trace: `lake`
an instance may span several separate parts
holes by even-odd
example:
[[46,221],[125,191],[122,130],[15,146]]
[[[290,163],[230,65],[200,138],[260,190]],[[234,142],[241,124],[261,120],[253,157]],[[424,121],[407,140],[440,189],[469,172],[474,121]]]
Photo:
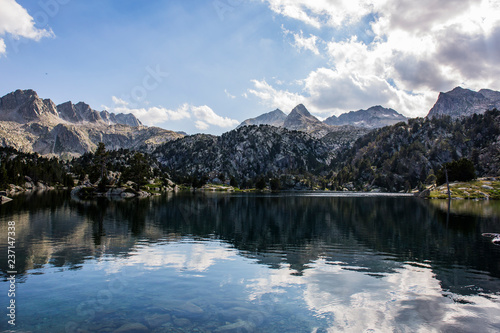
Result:
[[[99,200],[83,201],[71,199],[67,193],[47,192],[39,195],[19,196],[13,201],[0,206],[0,266],[2,273],[0,331],[24,332],[340,332],[500,332],[500,249],[481,233],[500,233],[500,202],[453,201],[448,209],[447,201],[430,201],[411,197],[369,196],[321,193],[249,194],[170,194],[159,197],[118,201]],[[9,221],[15,222],[15,297],[9,297],[8,234]],[[9,303],[15,299],[15,327],[9,324]]]

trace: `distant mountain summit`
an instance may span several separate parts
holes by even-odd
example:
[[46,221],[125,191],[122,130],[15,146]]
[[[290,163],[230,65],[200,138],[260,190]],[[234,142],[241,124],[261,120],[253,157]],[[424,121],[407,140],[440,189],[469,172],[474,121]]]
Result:
[[143,124],[132,114],[116,114],[105,111],[97,111],[92,109],[89,105],[82,102],[75,104],[69,101],[56,106],[50,99],[41,99],[35,91],[30,90],[17,90],[0,98],[0,121],[10,121],[20,123],[27,123],[35,121],[57,123],[71,122],[75,124],[83,122],[94,123],[101,123],[107,125],[118,124],[132,126],[139,126]]
[[105,111],[101,111],[101,112],[91,109],[89,105],[82,102],[75,104],[69,101],[68,102],[58,105],[57,110],[61,118],[72,123],[86,122],[95,123],[101,122],[107,125],[118,124],[133,126],[139,126],[143,124],[132,114],[122,114],[124,113],[116,114]]
[[82,102],[75,104],[68,102],[56,106],[50,99],[41,99],[34,90],[17,90],[0,98],[0,146],[10,146],[25,152],[37,152],[43,155],[53,154],[63,156],[81,155],[86,152],[95,150],[98,142],[103,142],[110,149],[126,148],[151,150],[158,145],[170,140],[183,137],[182,134],[154,127],[146,127],[132,114],[116,114],[105,111],[95,111],[89,105]]
[[283,127],[290,130],[296,130],[308,133],[316,137],[322,137],[334,129],[327,125],[326,125],[310,113],[303,104],[299,104],[287,115],[279,109],[277,109],[271,112],[263,114],[255,118],[251,118],[244,121],[236,128],[252,125],[268,125],[276,127]]
[[303,104],[299,104],[292,110],[285,120],[284,127],[290,130],[297,130],[307,132],[312,132],[323,129],[328,129],[328,126],[323,123],[310,113]]
[[372,129],[373,128],[379,128],[394,124],[403,121],[407,121],[407,118],[396,111],[392,109],[383,107],[379,105],[365,110],[352,111],[341,115],[337,117],[332,115],[323,122],[328,125],[337,126],[347,125]]
[[446,93],[440,92],[438,99],[427,115],[428,118],[447,115],[455,118],[460,117],[469,116],[473,114],[481,114],[488,110],[496,108],[500,110],[500,92],[487,89],[482,89],[477,92],[459,87],[457,87]]
[[277,108],[276,110],[263,114],[255,118],[251,118],[244,121],[240,124],[237,128],[244,126],[255,125],[269,125],[277,127],[282,127],[284,123],[287,116],[284,112]]
[[11,121],[19,123],[25,123],[38,120],[55,120],[58,118],[58,114],[56,106],[51,100],[47,99],[43,100],[39,98],[36,92],[32,90],[16,90],[16,91],[8,94],[1,98],[0,99],[0,121]]

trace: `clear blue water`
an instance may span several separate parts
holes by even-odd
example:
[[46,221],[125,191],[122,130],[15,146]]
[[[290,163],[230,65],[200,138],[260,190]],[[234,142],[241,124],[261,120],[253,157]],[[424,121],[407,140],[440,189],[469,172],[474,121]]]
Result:
[[[0,284],[0,300],[1,304],[0,331],[35,332],[500,332],[500,248],[480,234],[484,232],[500,232],[497,202],[468,202],[465,210],[453,202],[449,213],[441,203],[406,197],[360,197],[311,194],[251,195],[209,194],[181,194],[138,200],[112,201],[77,201],[62,193],[51,192],[36,196],[19,197],[9,203],[0,206],[0,266],[3,278]],[[8,323],[9,288],[7,258],[7,241],[8,221],[16,221],[16,327]]]

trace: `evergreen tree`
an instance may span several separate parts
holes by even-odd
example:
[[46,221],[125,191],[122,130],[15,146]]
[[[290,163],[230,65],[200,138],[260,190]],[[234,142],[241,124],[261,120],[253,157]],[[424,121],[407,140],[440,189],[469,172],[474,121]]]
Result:
[[93,157],[92,162],[93,165],[90,171],[89,176],[90,181],[93,183],[97,181],[100,177],[102,179],[107,172],[106,167],[108,152],[106,151],[105,144],[99,141],[98,147]]
[[3,162],[4,161],[0,161],[0,190],[4,190],[7,189],[8,184],[8,180],[7,171]]
[[264,178],[262,177],[260,177],[257,181],[255,185],[257,190],[263,190],[266,186],[266,182]]
[[138,152],[133,155],[130,161],[130,166],[124,171],[123,175],[124,181],[130,180],[137,184],[137,189],[146,184],[148,179],[152,177],[152,173],[151,168],[147,160],[143,154]]
[[273,178],[270,182],[270,186],[272,191],[279,191],[281,188],[281,184],[279,179],[277,178]]
[[107,191],[106,190],[108,183],[109,183],[108,178],[106,174],[104,174],[101,179],[98,185],[98,192],[99,192],[103,193]]
[[230,186],[234,187],[238,187],[238,183],[233,175],[232,177],[231,175],[230,182]]
[[476,175],[474,165],[470,160],[466,158],[462,158],[462,159],[443,164],[441,168],[438,172],[436,176],[437,177],[436,182],[439,185],[446,183],[445,167],[448,174],[448,179],[450,182],[455,181],[469,181],[475,179]]

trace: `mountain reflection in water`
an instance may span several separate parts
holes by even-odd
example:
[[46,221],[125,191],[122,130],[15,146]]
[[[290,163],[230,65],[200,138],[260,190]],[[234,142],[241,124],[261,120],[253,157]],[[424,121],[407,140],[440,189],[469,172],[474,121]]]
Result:
[[[405,197],[343,197],[290,194],[271,195],[175,194],[140,200],[111,201],[107,200],[79,201],[71,199],[66,193],[48,192],[40,196],[20,197],[8,204],[0,206],[0,228],[3,236],[7,234],[7,221],[16,221],[16,268],[20,295],[17,299],[21,310],[18,323],[35,332],[42,324],[29,316],[40,311],[46,297],[59,304],[55,310],[60,322],[53,331],[66,331],[68,322],[86,326],[90,331],[108,327],[112,332],[133,319],[151,331],[161,331],[160,327],[189,332],[194,326],[202,330],[224,332],[239,327],[240,331],[363,331],[369,329],[384,331],[403,330],[463,330],[494,331],[500,329],[500,249],[480,234],[500,231],[500,218],[483,203],[467,203],[471,208],[450,209],[450,213],[438,202]],[[82,302],[96,289],[105,289],[104,283],[117,274],[127,281],[138,277],[148,287],[120,292],[91,318],[81,316],[65,294],[79,288],[72,299]],[[7,275],[6,239],[1,239],[0,265],[5,287]],[[68,280],[59,280],[61,293],[45,292],[40,281],[50,285],[58,274]],[[152,315],[164,316],[165,325],[156,327],[150,321]],[[194,310],[187,315],[177,308],[191,304]],[[132,311],[134,299],[140,302],[144,312]],[[121,316],[113,311],[120,304]],[[7,304],[6,295],[1,295],[2,304]],[[7,322],[2,322],[0,328],[7,329]],[[477,215],[477,211],[493,212]]]

